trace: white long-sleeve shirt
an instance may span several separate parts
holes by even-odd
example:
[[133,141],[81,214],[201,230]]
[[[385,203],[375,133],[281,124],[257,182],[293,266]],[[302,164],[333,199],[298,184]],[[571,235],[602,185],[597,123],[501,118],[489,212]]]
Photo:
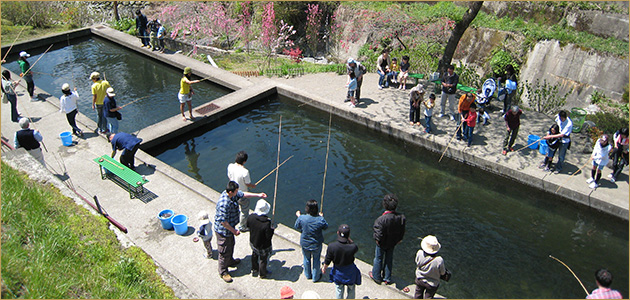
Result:
[[79,98],[79,96],[78,92],[74,91],[69,95],[65,95],[61,96],[60,101],[60,112],[68,114],[69,113],[76,109],[77,109],[77,102]]
[[609,143],[606,147],[602,147],[600,142],[598,140],[595,145],[591,156],[593,159],[593,161],[599,165],[605,165],[608,163],[609,159],[609,153],[612,147]]

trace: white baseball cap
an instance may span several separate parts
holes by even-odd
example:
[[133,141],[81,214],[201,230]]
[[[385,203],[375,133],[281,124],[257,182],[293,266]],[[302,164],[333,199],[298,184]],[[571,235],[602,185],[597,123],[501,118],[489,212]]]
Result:
[[115,96],[114,89],[111,87],[109,87],[106,91],[106,92],[109,97],[113,97]]
[[19,55],[21,57],[25,57],[27,58],[31,56],[30,54],[29,54],[25,51],[21,51]]
[[66,91],[70,90],[70,85],[68,83],[64,83],[61,88],[63,90],[61,91]]

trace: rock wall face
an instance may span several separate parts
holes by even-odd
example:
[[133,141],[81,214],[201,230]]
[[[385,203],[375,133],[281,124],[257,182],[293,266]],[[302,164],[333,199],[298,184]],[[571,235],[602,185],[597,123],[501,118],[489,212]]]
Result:
[[629,64],[628,59],[623,59],[611,56],[604,56],[591,51],[585,51],[573,45],[561,46],[558,41],[540,41],[528,54],[526,63],[521,68],[519,83],[527,80],[531,82],[537,78],[541,80],[546,79],[550,84],[560,83],[562,92],[570,92],[567,101],[566,107],[586,107],[590,102],[590,96],[596,89],[614,99],[621,99],[624,87],[629,81]]

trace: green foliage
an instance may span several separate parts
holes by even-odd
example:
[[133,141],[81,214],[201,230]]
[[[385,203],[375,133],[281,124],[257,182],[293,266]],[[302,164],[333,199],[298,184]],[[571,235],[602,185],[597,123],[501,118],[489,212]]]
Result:
[[528,100],[529,106],[535,111],[547,114],[555,113],[558,109],[565,105],[568,94],[559,95],[559,84],[550,85],[545,79],[542,83],[537,79],[532,83],[526,80],[524,84],[524,93]]
[[122,18],[118,21],[114,20],[108,22],[108,23],[113,29],[121,31],[127,31],[130,29],[134,29],[135,31],[135,19],[129,18]]
[[[629,123],[628,122],[628,117],[624,118],[609,112],[601,112],[601,111],[594,114],[589,114],[586,116],[586,120],[594,122],[599,130],[604,133],[611,134],[615,132],[619,129],[623,127],[627,127]],[[600,136],[601,134],[596,135]]]
[[492,56],[489,62],[491,67],[492,71],[497,74],[505,74],[505,67],[508,65],[512,65],[514,68],[517,75],[520,71],[520,66],[511,54],[507,50],[499,48],[494,48],[492,51]]
[[6,19],[17,25],[25,25],[31,19],[29,24],[36,28],[46,28],[50,27],[54,24],[58,14],[55,11],[53,2],[43,1],[2,1],[1,6],[1,11],[2,19]]
[[627,104],[629,103],[629,86],[627,83],[624,87],[624,91],[622,95],[622,101]]
[[50,186],[44,186],[27,178],[24,174],[2,163],[2,234],[1,238],[2,246],[1,266],[2,278],[2,298],[37,298],[56,299],[89,298],[124,299],[133,298],[174,298],[173,291],[164,284],[155,270],[155,266],[147,255],[141,249],[134,247],[122,250],[114,233],[108,229],[107,219],[94,215]]
[[483,84],[483,81],[480,75],[476,71],[475,69],[468,66],[460,62],[456,67],[455,71],[459,76],[459,83],[466,86],[478,88],[481,88]]

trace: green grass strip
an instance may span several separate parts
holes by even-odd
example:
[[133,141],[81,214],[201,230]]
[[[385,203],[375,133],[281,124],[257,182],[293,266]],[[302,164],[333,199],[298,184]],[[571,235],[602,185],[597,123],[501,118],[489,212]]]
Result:
[[173,290],[166,286],[157,273],[151,258],[138,247],[122,248],[114,233],[108,229],[108,222],[104,217],[94,215],[87,210],[61,194],[58,189],[32,181],[24,174],[2,163],[1,170],[2,187],[1,192],[2,231],[1,238],[2,250],[1,261],[2,283],[1,298],[40,298],[53,299],[76,298],[107,298],[111,299],[148,298],[174,298]]

